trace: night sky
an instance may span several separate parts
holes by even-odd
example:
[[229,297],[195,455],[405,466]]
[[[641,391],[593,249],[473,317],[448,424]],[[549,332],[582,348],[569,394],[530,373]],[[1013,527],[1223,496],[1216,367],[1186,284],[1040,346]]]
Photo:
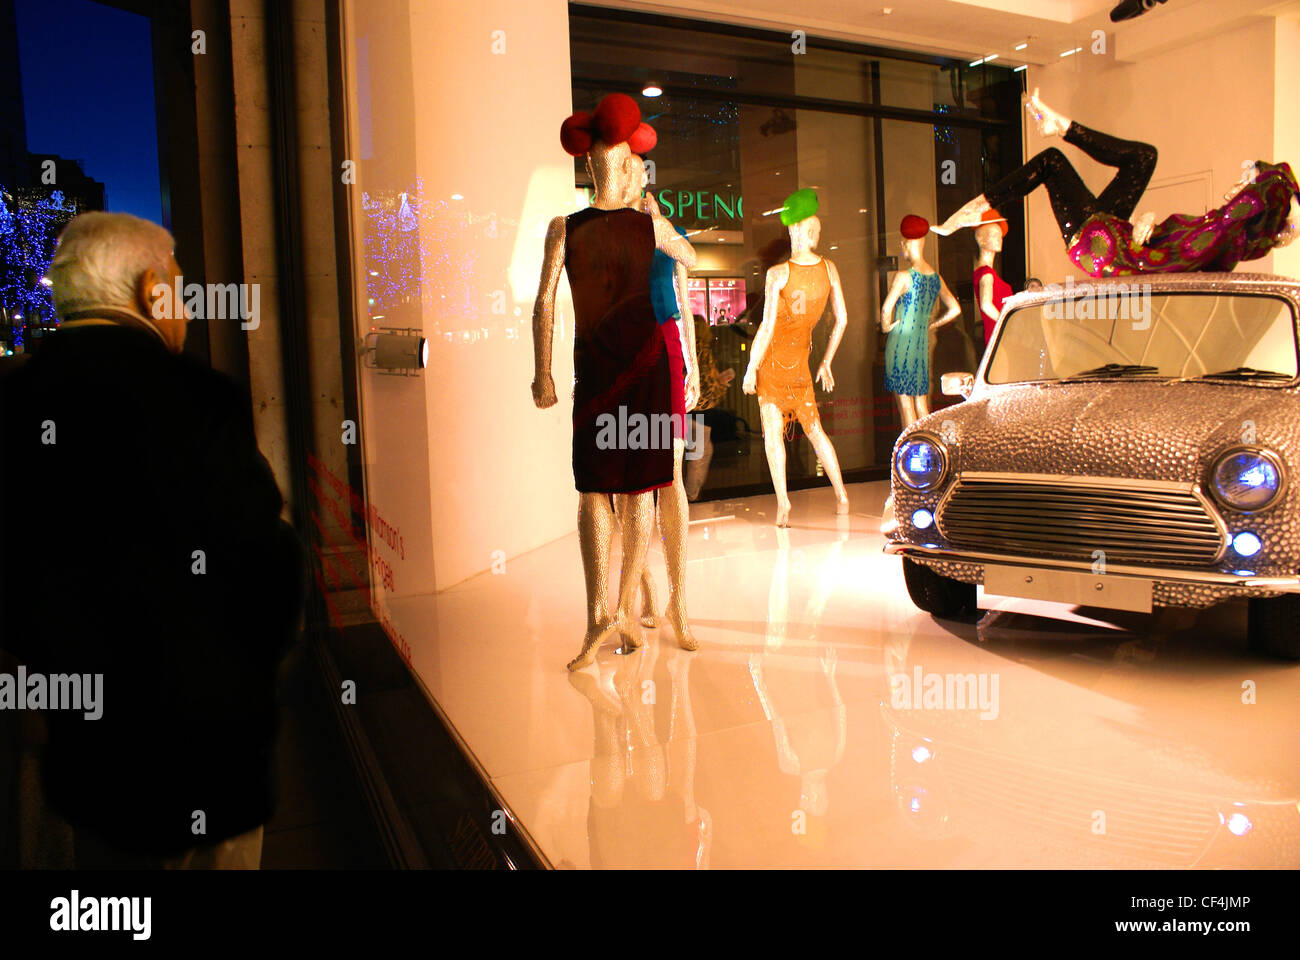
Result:
[[86,0],[14,0],[27,135],[27,149],[33,153],[51,153],[82,161],[84,173],[106,184],[106,206],[109,211],[127,212],[155,222],[162,220],[150,27],[148,19]]

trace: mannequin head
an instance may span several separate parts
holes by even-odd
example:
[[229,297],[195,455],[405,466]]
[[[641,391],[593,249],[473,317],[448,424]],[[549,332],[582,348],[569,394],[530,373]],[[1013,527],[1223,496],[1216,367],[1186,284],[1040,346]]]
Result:
[[981,225],[975,229],[975,237],[981,252],[999,253],[1002,249],[1003,233],[998,224],[987,223]]
[[788,226],[792,255],[815,250],[819,242],[821,225],[818,217],[813,215]]
[[626,203],[633,202],[645,185],[646,177],[643,161],[630,148],[626,142],[610,145],[598,140],[586,153],[586,168],[595,188],[596,196],[607,202],[611,199]]
[[912,264],[923,260],[925,238],[909,238],[905,237],[901,239],[900,247],[901,257]]
[[900,249],[902,257],[910,263],[922,262],[925,242],[929,232],[930,225],[926,219],[913,213],[902,218],[900,225]]
[[649,184],[649,179],[644,158],[634,153],[633,157],[640,166],[640,173],[629,180],[627,194],[624,198],[624,202],[629,206],[637,206],[644,192]]

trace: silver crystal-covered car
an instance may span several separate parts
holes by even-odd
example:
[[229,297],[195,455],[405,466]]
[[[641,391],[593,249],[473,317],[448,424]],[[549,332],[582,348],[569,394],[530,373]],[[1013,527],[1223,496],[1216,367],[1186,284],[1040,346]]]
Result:
[[908,593],[919,608],[938,616],[956,616],[976,609],[976,584],[990,594],[1146,612],[1157,606],[1199,607],[1246,598],[1251,645],[1270,654],[1300,659],[1300,494],[1287,482],[1300,454],[1300,283],[1280,277],[1249,274],[1189,274],[1063,284],[1009,298],[977,374],[944,374],[943,392],[967,399],[923,418],[902,433],[893,450],[892,505],[883,522],[887,552],[902,556]]

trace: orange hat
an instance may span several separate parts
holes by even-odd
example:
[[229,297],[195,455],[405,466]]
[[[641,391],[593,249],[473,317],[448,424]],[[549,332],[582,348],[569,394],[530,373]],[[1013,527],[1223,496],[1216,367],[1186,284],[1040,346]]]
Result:
[[990,208],[981,215],[980,221],[980,225],[989,224],[998,224],[1002,236],[1005,237],[1009,231],[1009,226],[1006,220],[996,209]]

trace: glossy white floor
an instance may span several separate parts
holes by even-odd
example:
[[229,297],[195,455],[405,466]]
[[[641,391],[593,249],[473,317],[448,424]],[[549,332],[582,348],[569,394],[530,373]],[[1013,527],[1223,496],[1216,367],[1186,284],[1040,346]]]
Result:
[[[424,623],[432,662],[418,664],[434,696],[480,761],[518,822],[554,867],[716,867],[1300,866],[1300,725],[1300,667],[1258,659],[1244,649],[1242,611],[1229,607],[1200,614],[1086,616],[1064,607],[990,598],[979,622],[939,622],[913,608],[905,592],[899,560],[882,555],[878,525],[885,484],[850,486],[853,514],[837,521],[829,489],[796,493],[790,530],[772,527],[773,497],[692,505],[689,607],[702,650],[679,651],[667,626],[647,633],[648,645],[626,657],[608,645],[592,668],[571,676],[563,666],[577,651],[584,619],[578,546],[572,536],[512,561],[503,575],[484,575],[437,597],[407,600],[403,621]],[[649,557],[664,600],[667,584],[658,545]]]

